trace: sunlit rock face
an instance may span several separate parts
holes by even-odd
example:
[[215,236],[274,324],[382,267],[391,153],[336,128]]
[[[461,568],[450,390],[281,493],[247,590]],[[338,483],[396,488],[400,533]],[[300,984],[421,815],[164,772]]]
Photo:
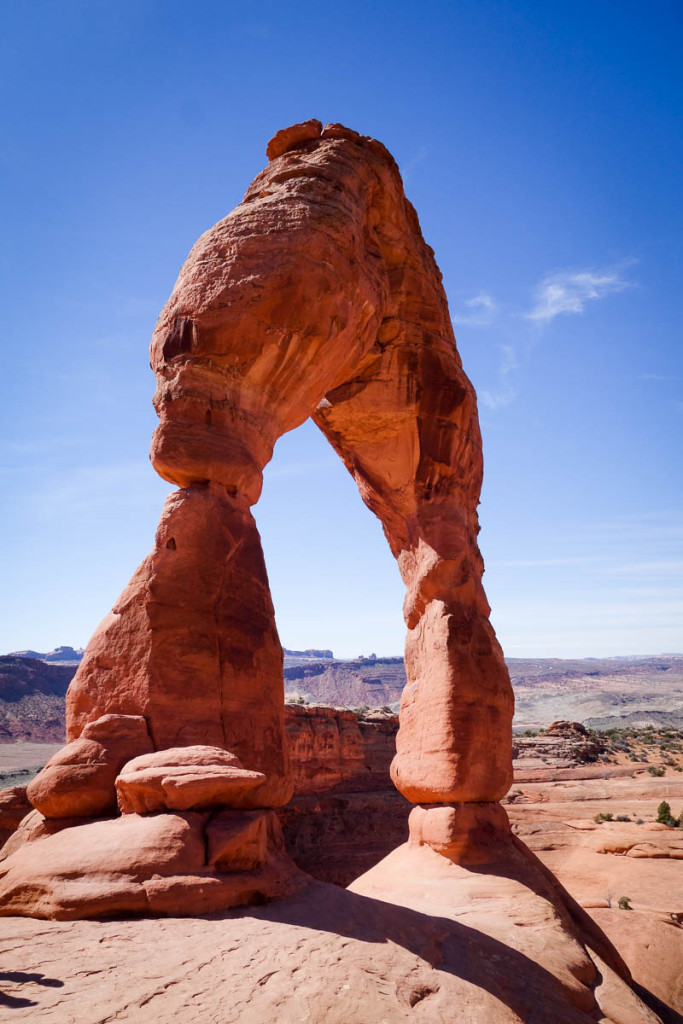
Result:
[[[201,906],[221,906],[285,892],[286,861],[270,810],[286,804],[292,791],[284,724],[282,658],[260,540],[250,509],[260,496],[263,470],[279,437],[311,416],[343,460],[367,505],[379,518],[406,585],[407,671],[392,778],[403,795],[420,807],[411,841],[478,863],[477,836],[496,849],[495,833],[507,834],[505,815],[496,805],[511,783],[512,691],[481,583],[483,565],[477,544],[482,458],[475,394],[458,357],[441,276],[392,157],[379,142],[343,127],[311,121],[280,131],[268,146],[269,166],[253,180],[240,206],[198,239],[158,320],[150,346],[159,421],[150,452],[157,473],[180,488],[168,497],[151,551],[90,643],[67,695],[68,757],[57,758],[33,786],[37,807],[52,821],[47,835],[34,823],[26,832],[46,855],[4,861],[5,912],[58,916],[109,912],[95,878],[103,878],[102,858],[93,856],[93,879],[82,897],[47,894],[52,849],[63,875],[69,853],[57,830],[60,813],[99,819],[80,825],[89,842],[74,845],[74,869],[88,876],[86,851],[114,835],[143,850],[130,907],[138,913],[148,871],[154,876],[151,830],[166,815],[176,845],[192,847],[185,876],[207,880]],[[210,863],[195,863],[215,815],[230,809],[230,834],[241,835],[233,815],[263,811],[257,842],[271,844],[241,889],[228,854]],[[173,912],[194,912],[197,888],[174,880],[154,904]],[[129,743],[119,765],[115,722],[142,721],[139,749]],[[126,909],[125,856],[110,887],[115,913]],[[189,766],[177,752],[186,746],[210,752]],[[40,865],[40,880],[31,888],[29,864]],[[97,722],[97,745],[82,742]],[[117,792],[124,819],[114,818]],[[257,828],[245,817],[244,836]],[[79,777],[90,792],[78,796]],[[220,750],[236,760],[224,765]],[[290,885],[300,884],[292,865]]]

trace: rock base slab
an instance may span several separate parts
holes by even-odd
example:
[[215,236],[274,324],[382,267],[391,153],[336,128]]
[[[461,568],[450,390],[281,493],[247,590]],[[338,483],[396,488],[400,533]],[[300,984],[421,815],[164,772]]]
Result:
[[295,891],[306,878],[285,854],[279,821],[273,811],[248,812],[241,821],[239,811],[207,813],[184,812],[147,815],[127,814],[121,817],[75,824],[53,831],[55,825],[34,812],[15,835],[0,862],[0,916],[19,915],[56,920],[135,914],[194,916],[285,896]]

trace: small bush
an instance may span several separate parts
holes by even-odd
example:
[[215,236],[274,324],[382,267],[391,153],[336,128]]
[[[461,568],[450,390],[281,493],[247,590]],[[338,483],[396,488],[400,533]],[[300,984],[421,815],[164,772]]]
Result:
[[630,897],[623,896],[618,899],[618,907],[623,910],[632,910]]
[[594,816],[594,820],[596,823],[609,822],[613,820],[613,815],[609,812],[600,812]]
[[669,825],[672,820],[670,804],[663,799],[658,806],[657,811],[656,822]]
[[650,765],[647,770],[649,774],[655,777],[661,777],[665,775],[665,768],[660,766],[661,767],[657,767]]
[[617,815],[615,819],[618,822],[630,822],[631,820],[629,816],[625,815]]

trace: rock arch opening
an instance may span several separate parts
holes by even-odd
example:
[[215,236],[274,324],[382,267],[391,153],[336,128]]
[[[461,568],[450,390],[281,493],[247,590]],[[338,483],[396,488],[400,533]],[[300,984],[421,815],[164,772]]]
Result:
[[315,424],[309,420],[277,441],[272,461],[265,467],[263,492],[253,511],[262,542],[279,634],[283,647],[293,649],[333,649],[336,658],[349,659],[374,652],[393,656],[402,651],[405,633],[401,612],[404,590],[397,566],[387,546],[379,521],[364,507],[352,478]]

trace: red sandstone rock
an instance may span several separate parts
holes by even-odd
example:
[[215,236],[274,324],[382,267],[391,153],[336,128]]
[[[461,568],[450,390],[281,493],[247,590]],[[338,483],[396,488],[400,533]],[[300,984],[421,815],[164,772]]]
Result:
[[31,805],[26,795],[26,787],[18,786],[0,790],[0,849],[9,840],[19,826],[21,822],[32,809]]
[[[290,126],[277,132],[267,145],[266,154],[270,162],[300,143],[316,139],[321,136],[322,128],[321,122],[315,119]],[[326,126],[326,130],[331,126]]]
[[116,809],[115,778],[123,764],[135,755],[150,751],[152,747],[145,720],[141,716],[107,714],[86,725],[80,737],[70,743],[49,759],[45,767],[27,786],[27,795],[30,803],[48,818],[95,817]]
[[146,910],[146,900],[142,881],[152,875],[175,875],[195,872],[204,865],[203,817],[199,815],[164,814],[148,818],[130,816],[63,829],[58,833],[23,846],[19,856],[9,857],[0,864],[0,876],[3,892],[1,913],[22,913],[29,909],[37,916],[65,918]]
[[549,734],[569,735],[572,734],[584,737],[588,735],[586,728],[581,723],[564,720],[552,722],[545,731]]
[[[41,834],[0,861],[1,916],[29,913],[33,916],[64,920],[125,913],[198,914],[229,908],[259,898],[272,898],[293,892],[301,883],[297,872],[279,847],[280,835],[276,822],[267,831],[274,838],[265,863],[253,854],[254,870],[249,871],[231,866],[229,848],[219,851],[214,867],[206,859],[208,814],[169,812],[153,815],[127,814],[119,818],[64,827],[49,835]],[[251,845],[246,841],[234,846],[235,863],[244,865]]]
[[249,806],[253,798],[253,791],[264,783],[265,777],[262,773],[248,771],[242,768],[236,756],[222,749],[205,746],[193,746],[165,750],[136,758],[126,764],[116,780],[118,802],[121,812],[142,814],[167,810],[199,810],[222,806],[237,807]]
[[273,806],[286,802],[291,791],[283,739],[282,653],[275,627],[265,568],[254,521],[245,504],[209,487],[177,492],[168,498],[157,533],[155,550],[142,564],[112,612],[97,629],[67,695],[67,736],[71,740],[101,711],[145,715],[156,750],[199,743],[233,750],[244,763],[268,776],[265,785],[255,792],[255,806]]
[[[199,744],[231,751],[265,779],[240,802],[255,808],[277,807],[287,801],[292,786],[284,739],[282,657],[258,534],[249,509],[259,498],[263,473],[277,439],[312,416],[352,473],[365,503],[379,518],[406,585],[407,674],[392,778],[403,794],[416,803],[496,803],[511,782],[512,691],[481,583],[483,565],[477,542],[482,459],[475,395],[457,353],[440,273],[405,194],[395,161],[379,142],[336,126],[311,121],[285,129],[268,145],[269,165],[253,182],[239,207],[197,240],[153,332],[150,357],[157,379],[155,405],[160,421],[152,442],[152,461],[160,476],[182,488],[168,498],[151,552],[91,641],[67,696],[67,736],[72,742],[81,738],[87,725],[105,714],[144,716],[156,751]],[[190,800],[207,798],[206,771],[187,783]],[[93,812],[90,804],[50,805],[50,813]],[[161,778],[166,807],[182,788]]]
[[0,791],[0,829],[14,831],[23,818],[31,811],[32,807],[26,795],[26,787],[15,786]]
[[658,1020],[600,958],[570,933],[561,912],[529,885],[509,877],[467,872],[429,850],[434,861],[446,864],[450,875],[425,874],[420,895],[410,876],[406,879],[414,905],[399,904],[317,883],[281,902],[207,917],[50,922],[16,919],[0,920],[0,944],[3,948],[4,993],[26,1002],[11,1009],[15,1024],[92,1024],[104,1015],[131,1024],[170,1024],[205,1024],[209,1020],[255,1024],[413,1024],[594,1024],[657,1024]]
[[420,846],[426,845],[439,854],[459,864],[477,865],[499,860],[504,856],[510,831],[510,825],[504,809],[497,803],[464,803],[453,805],[436,804],[414,806],[409,818],[410,844]]
[[[496,839],[496,851],[485,867],[468,868],[437,852],[427,844],[412,841],[400,847],[349,887],[351,891],[372,900],[381,900],[425,914],[438,915],[445,929],[449,920],[459,921],[468,929],[460,938],[466,944],[482,933],[499,944],[488,965],[494,976],[521,953],[517,961],[521,984],[526,987],[526,999],[515,1001],[516,1021],[563,1022],[596,1020],[640,1024],[655,1024],[658,1020],[631,990],[629,971],[614,947],[549,873],[544,873],[535,858],[515,838]],[[510,1006],[510,988],[498,1007],[489,1009],[488,1016],[472,1017],[474,1006],[442,1006],[441,1016],[433,1006],[425,1007],[425,1020],[443,1021],[456,1020],[508,1020],[503,1006]],[[541,994],[539,974],[548,983]],[[490,989],[482,979],[480,991]]]
[[[366,766],[363,739],[357,716],[350,711],[320,707],[306,707],[299,705],[287,705],[286,710],[286,732],[296,793],[316,793],[338,787],[346,781],[366,774]],[[394,729],[389,737],[391,751],[390,760],[395,748]],[[388,778],[388,762],[384,766]]]
[[277,437],[312,415],[353,474],[364,500],[380,518],[407,585],[408,671],[394,779],[410,800],[482,802],[501,798],[510,782],[512,696],[507,672],[488,620],[488,606],[482,590],[476,509],[481,481],[481,449],[474,392],[459,363],[438,267],[422,238],[415,212],[405,199],[395,163],[379,143],[335,129],[277,158],[252,184],[241,206],[198,240],[155,329],[151,357],[159,382],[155,404],[161,420],[151,452],[159,474],[183,487],[194,487],[207,478],[255,502],[261,490],[261,473]]
[[267,851],[268,827],[280,829],[272,812],[261,812],[255,811],[240,813],[230,810],[216,812],[207,826],[208,845],[208,864],[226,870],[248,870],[260,866],[265,862]]

